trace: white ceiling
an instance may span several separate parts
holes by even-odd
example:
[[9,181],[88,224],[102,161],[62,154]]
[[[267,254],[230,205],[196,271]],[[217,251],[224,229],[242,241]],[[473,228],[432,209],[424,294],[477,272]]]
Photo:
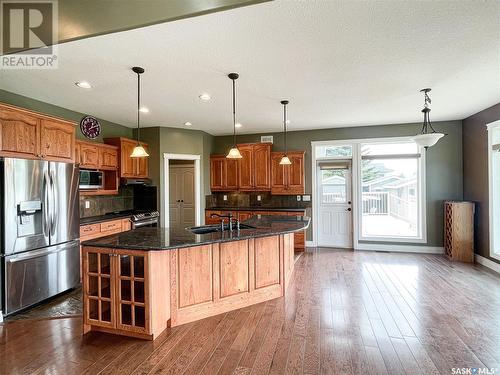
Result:
[[[280,130],[282,116],[281,99],[289,99],[290,130],[416,122],[421,121],[422,96],[418,89],[431,86],[432,110],[431,119],[435,121],[460,119],[500,102],[500,2],[438,1],[380,1],[364,2],[342,1],[276,1],[59,45],[59,69],[50,71],[0,71],[0,88],[128,126],[135,127],[136,77],[129,69],[136,64],[147,69],[143,77],[143,103],[151,112],[142,116],[143,125],[182,127],[187,120],[194,124],[191,128],[217,135],[231,133],[231,81],[225,76],[233,70],[241,74],[237,82],[238,119],[244,126],[239,132],[268,132]],[[77,88],[73,82],[87,80],[94,86],[90,91]],[[197,96],[203,92],[211,93],[211,102],[201,102]]]

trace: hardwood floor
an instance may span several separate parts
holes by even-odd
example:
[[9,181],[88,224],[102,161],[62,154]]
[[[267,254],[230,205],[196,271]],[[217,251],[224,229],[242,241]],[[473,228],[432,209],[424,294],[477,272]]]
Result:
[[449,262],[442,256],[328,250],[319,249],[308,251],[298,259],[291,287],[286,297],[170,329],[154,342],[94,333],[81,337],[81,318],[8,322],[0,326],[0,374],[181,374],[320,374],[452,374],[452,368],[497,368],[500,372],[500,277],[482,267]]

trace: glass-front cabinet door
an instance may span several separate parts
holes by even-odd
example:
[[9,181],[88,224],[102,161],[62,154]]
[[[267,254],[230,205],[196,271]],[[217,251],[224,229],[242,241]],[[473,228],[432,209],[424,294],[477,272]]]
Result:
[[118,320],[117,325],[119,329],[143,333],[148,332],[148,326],[147,289],[145,281],[147,266],[147,258],[144,254],[138,253],[134,253],[134,255],[126,254],[118,254],[118,270],[117,274],[118,292],[117,304],[118,312],[117,316]]
[[84,298],[86,299],[85,308],[85,323],[91,325],[106,327],[114,327],[115,323],[114,298],[114,292],[112,275],[113,269],[112,255],[96,249],[85,253],[86,272],[84,277],[86,277],[84,291]]

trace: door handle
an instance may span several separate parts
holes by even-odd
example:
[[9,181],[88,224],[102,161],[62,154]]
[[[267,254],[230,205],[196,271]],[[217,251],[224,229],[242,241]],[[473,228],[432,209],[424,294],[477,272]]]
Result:
[[352,209],[351,208],[347,208],[346,211],[352,211]]

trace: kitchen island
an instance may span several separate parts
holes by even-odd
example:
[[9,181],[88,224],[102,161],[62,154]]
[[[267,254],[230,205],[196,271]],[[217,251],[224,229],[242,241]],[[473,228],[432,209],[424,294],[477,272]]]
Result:
[[175,230],[168,228],[142,228],[84,242],[82,248],[83,269],[84,333],[91,331],[100,331],[149,339],[154,339],[169,326],[176,326],[279,297],[284,296],[293,271],[294,261],[293,233],[307,228],[311,220],[303,216],[255,216],[244,222],[241,229],[196,234],[189,230]]

